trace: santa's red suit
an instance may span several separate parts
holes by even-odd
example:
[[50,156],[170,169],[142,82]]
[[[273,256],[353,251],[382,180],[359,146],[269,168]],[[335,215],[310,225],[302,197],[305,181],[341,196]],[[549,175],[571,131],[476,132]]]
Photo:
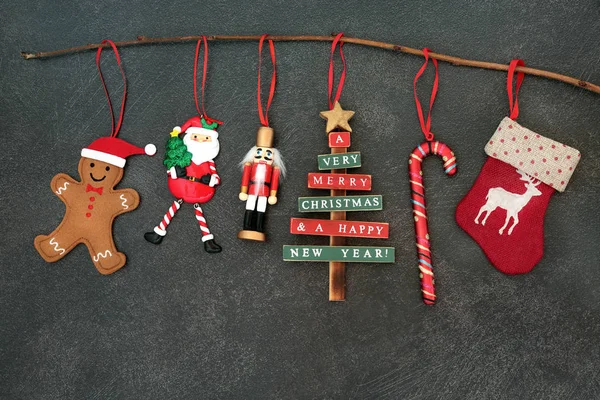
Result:
[[173,179],[169,178],[168,183],[169,189],[174,196],[188,203],[204,203],[210,200],[215,195],[215,188],[201,182],[200,179],[205,175],[215,175],[218,183],[218,175],[216,175],[215,163],[211,160],[197,164],[192,161],[190,165],[186,169],[186,177]]
[[244,165],[242,181],[242,186],[248,186],[248,195],[261,196],[269,196],[271,190],[278,191],[278,186],[280,174],[280,169],[267,164],[264,161],[252,163],[251,165]]

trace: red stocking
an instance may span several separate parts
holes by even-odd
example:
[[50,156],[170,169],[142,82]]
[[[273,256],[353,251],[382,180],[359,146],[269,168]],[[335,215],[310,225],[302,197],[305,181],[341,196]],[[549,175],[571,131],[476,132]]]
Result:
[[489,156],[472,188],[459,204],[456,211],[456,221],[480,246],[493,265],[502,272],[508,274],[521,274],[530,272],[543,256],[543,225],[545,212],[551,196],[556,191],[564,191],[581,155],[577,150],[535,133],[506,117],[501,123],[493,136],[485,147],[485,152]]

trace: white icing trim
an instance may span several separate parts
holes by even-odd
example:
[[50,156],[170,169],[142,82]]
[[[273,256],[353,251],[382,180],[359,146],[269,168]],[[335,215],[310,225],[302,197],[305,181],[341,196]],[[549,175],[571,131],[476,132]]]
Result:
[[65,191],[67,190],[67,186],[71,183],[67,181],[66,181],[63,186],[58,188],[55,192],[57,195],[61,195],[63,191]]
[[63,248],[59,247],[59,244],[56,242],[54,237],[52,237],[49,242],[49,244],[54,246],[54,251],[55,251],[61,254],[60,255],[64,254],[66,250]]
[[130,207],[127,204],[127,200],[124,196],[124,194],[122,194],[121,193],[120,198],[122,201],[122,207],[124,207],[124,209],[128,209]]
[[100,258],[107,258],[112,256],[112,254],[110,250],[106,250],[103,254],[103,252],[99,252],[96,256],[93,257],[93,261],[96,262],[98,262]]

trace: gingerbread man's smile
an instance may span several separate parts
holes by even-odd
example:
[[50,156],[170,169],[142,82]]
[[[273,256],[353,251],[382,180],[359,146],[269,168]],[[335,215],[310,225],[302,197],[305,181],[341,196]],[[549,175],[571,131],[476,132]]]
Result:
[[99,179],[95,178],[92,173],[90,173],[90,177],[91,177],[93,181],[98,182],[103,181],[106,177],[106,175]]
[[[93,173],[91,171],[89,175],[94,182],[99,182],[103,181],[106,177],[106,175],[105,175],[101,178],[98,179],[94,177]],[[93,163],[90,163],[90,167],[93,168],[95,167],[95,163],[91,162]],[[106,166],[105,169],[107,172],[110,171],[110,167],[108,166]]]

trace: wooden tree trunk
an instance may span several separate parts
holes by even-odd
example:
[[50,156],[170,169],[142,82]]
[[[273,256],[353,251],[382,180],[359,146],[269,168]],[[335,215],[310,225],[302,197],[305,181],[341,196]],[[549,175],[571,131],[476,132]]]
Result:
[[[329,301],[345,301],[346,277],[346,266],[344,262],[337,262],[331,261],[329,264]],[[334,211],[330,213],[330,220],[346,220],[346,211]],[[346,241],[344,237],[340,237],[330,236],[330,246],[341,246],[345,245]],[[331,148],[331,154],[347,153],[347,148]],[[342,196],[346,195],[346,190],[331,190],[331,196]],[[331,173],[346,173],[347,169],[336,169],[331,171]]]

